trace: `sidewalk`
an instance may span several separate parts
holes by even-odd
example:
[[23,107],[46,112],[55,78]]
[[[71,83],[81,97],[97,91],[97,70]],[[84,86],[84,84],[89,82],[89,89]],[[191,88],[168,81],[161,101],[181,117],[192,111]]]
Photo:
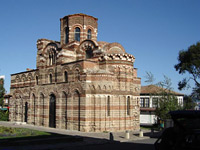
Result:
[[[23,150],[24,148],[24,150],[28,148],[29,150],[40,149],[52,149],[65,147],[69,147],[86,145],[95,144],[95,145],[99,144],[103,144],[111,142],[131,142],[138,140],[142,140],[150,138],[149,136],[139,137],[139,132],[135,132],[131,131],[129,134],[130,138],[128,139],[126,139],[126,133],[124,132],[114,132],[112,133],[113,137],[112,136],[112,141],[110,139],[110,132],[103,132],[99,133],[93,132],[89,132],[89,133],[77,131],[72,131],[61,129],[52,128],[37,126],[26,124],[21,124],[19,123],[17,124],[13,122],[8,122],[0,121],[0,125],[9,127],[26,128],[42,131],[60,134],[64,135],[68,135],[72,136],[79,137],[83,138],[83,141],[81,141],[70,143],[62,143],[51,145],[39,145],[41,146],[34,145],[29,147],[25,146],[19,147],[8,147],[13,150],[19,150],[17,149]],[[144,134],[151,131],[148,130],[145,130],[144,133]],[[0,150],[3,150],[1,147]]]

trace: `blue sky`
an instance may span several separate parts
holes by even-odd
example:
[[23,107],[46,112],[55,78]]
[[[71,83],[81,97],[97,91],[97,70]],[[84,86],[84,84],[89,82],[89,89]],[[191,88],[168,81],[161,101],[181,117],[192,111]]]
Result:
[[123,45],[126,51],[136,57],[136,60],[134,65],[138,70],[138,76],[142,78],[142,85],[145,85],[144,78],[147,72],[151,71],[154,75],[156,79],[156,82],[163,80],[163,75],[168,76],[172,81],[174,90],[186,94],[190,94],[191,89],[183,91],[178,91],[177,86],[178,81],[189,75],[180,75],[175,71],[174,66],[178,61],[177,60],[178,54],[180,50],[187,49],[190,45],[194,44],[200,40],[200,13],[199,8],[200,4],[200,0],[78,0],[74,1],[70,0],[0,0],[0,45],[1,43],[0,52],[0,75],[5,75],[5,88],[9,93],[10,83],[10,74],[21,72],[26,70],[26,68],[36,68],[36,52],[37,54],[36,42],[38,39],[43,38],[59,41],[60,39],[60,18],[70,14],[80,13],[84,13],[98,18],[98,41],[117,42]]

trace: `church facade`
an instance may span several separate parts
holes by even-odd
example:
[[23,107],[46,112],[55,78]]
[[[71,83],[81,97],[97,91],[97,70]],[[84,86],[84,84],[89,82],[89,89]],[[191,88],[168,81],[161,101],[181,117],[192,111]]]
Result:
[[10,121],[17,122],[24,122],[35,125],[48,127],[87,132],[120,131],[129,130],[139,130],[140,105],[140,94],[141,82],[137,75],[137,69],[133,68],[135,59],[133,55],[126,53],[125,49],[118,43],[112,43],[97,41],[97,23],[98,19],[85,14],[75,14],[66,16],[60,19],[60,42],[46,39],[39,39],[37,42],[37,56],[36,69],[28,69],[24,72],[16,73],[11,75],[11,84],[10,93],[12,97],[10,100]]

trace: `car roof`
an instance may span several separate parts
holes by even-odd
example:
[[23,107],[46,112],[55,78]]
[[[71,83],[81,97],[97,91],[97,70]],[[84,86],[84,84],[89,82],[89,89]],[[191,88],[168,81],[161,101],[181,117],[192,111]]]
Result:
[[171,115],[172,119],[185,118],[199,118],[200,116],[200,110],[180,110],[176,111],[172,111],[168,113]]

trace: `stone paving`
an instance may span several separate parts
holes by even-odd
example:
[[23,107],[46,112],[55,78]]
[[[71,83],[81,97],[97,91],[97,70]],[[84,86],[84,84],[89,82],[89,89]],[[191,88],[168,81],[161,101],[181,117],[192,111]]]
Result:
[[[60,134],[73,136],[78,137],[82,137],[83,139],[84,140],[80,142],[66,143],[62,143],[51,145],[52,144],[44,145],[46,144],[42,145],[36,146],[38,145],[32,145],[29,147],[25,146],[15,147],[5,147],[14,150],[19,150],[17,149],[23,150],[24,148],[24,150],[28,148],[29,150],[40,149],[52,149],[66,147],[80,146],[84,145],[93,144],[103,144],[111,142],[129,142],[138,140],[142,140],[150,138],[151,137],[147,136],[139,137],[139,131],[137,132],[129,132],[129,139],[126,138],[128,134],[125,133],[127,132],[112,132],[114,133],[106,132],[97,133],[93,132],[88,133],[77,131],[72,131],[60,129],[51,128],[38,126],[31,125],[22,123],[8,122],[0,121],[0,125],[5,126],[13,127],[26,128],[43,131]],[[143,130],[144,134],[147,135],[144,133],[151,132],[148,130]],[[1,148],[0,146],[0,150],[5,150]]]

